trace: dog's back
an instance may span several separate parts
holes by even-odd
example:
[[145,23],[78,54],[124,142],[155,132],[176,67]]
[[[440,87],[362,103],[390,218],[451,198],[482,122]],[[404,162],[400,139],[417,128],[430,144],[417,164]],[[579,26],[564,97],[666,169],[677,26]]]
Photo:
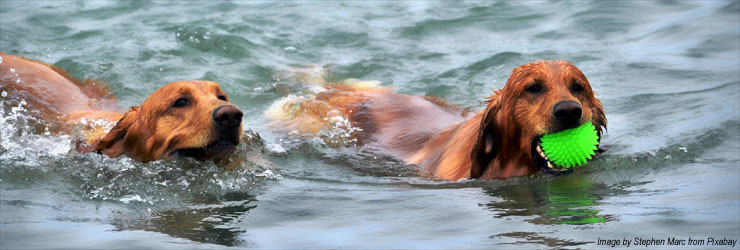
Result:
[[[113,112],[106,112],[114,107],[115,100],[114,96],[110,95],[106,85],[100,82],[89,80],[84,83],[78,81],[63,70],[41,62],[17,56],[0,53],[1,60],[0,69],[0,91],[5,91],[13,101],[25,101],[27,109],[38,111],[33,114],[46,121],[59,121],[62,117],[66,120],[82,117],[92,112],[99,113],[100,117],[114,116]],[[115,120],[116,116],[111,118]]]
[[104,83],[92,80],[81,82],[71,76],[64,70],[45,63],[17,56],[0,53],[2,60],[0,64],[0,91],[3,95],[3,101],[14,107],[21,106],[27,110],[27,114],[35,118],[38,123],[34,122],[33,126],[35,131],[59,132],[73,134],[83,139],[87,144],[76,141],[79,152],[91,151],[87,145],[92,143],[95,138],[101,137],[106,134],[108,128],[122,117],[121,113],[113,111],[116,107],[116,100]]
[[359,126],[369,139],[367,143],[378,143],[391,154],[401,159],[409,159],[426,145],[433,136],[464,120],[461,109],[437,101],[433,98],[427,98],[402,94],[387,93],[367,94],[364,102],[359,104],[357,110],[350,118],[355,126]]
[[[469,157],[442,157],[450,145],[463,142],[452,142],[451,139],[460,139],[458,128],[468,117],[463,110],[436,97],[416,96],[394,93],[388,88],[378,86],[378,82],[350,79],[340,82],[330,82],[325,80],[321,70],[312,69],[299,72],[298,79],[310,86],[319,87],[319,92],[311,97],[288,96],[274,103],[265,113],[271,121],[270,127],[281,132],[296,131],[301,134],[317,134],[327,129],[338,126],[331,121],[347,119],[351,124],[353,145],[368,145],[379,151],[396,157],[407,163],[421,166],[434,175],[447,179],[459,179],[468,175],[470,163]],[[449,168],[439,169],[441,165],[451,166]],[[475,137],[465,136],[466,141]],[[466,143],[470,147],[472,151],[472,143]]]

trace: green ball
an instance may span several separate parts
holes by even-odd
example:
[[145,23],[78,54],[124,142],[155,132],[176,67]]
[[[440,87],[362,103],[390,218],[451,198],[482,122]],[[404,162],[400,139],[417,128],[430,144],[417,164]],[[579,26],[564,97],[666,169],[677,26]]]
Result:
[[579,127],[562,131],[557,133],[545,134],[541,139],[541,147],[545,154],[551,162],[562,168],[570,168],[583,165],[586,161],[591,159],[597,149],[598,141],[598,135],[595,127],[591,122],[587,122]]

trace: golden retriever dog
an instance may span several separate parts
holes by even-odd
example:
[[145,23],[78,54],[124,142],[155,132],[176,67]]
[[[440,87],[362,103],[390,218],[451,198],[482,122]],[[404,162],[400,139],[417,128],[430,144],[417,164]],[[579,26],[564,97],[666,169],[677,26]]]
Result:
[[116,111],[115,99],[102,83],[89,80],[83,83],[73,78],[62,69],[37,61],[17,56],[0,53],[0,90],[4,96],[19,103],[23,103],[33,116],[59,128],[61,132],[72,134],[84,138],[77,148],[82,153],[93,151],[112,157],[126,155],[141,162],[182,157],[191,157],[200,160],[214,159],[218,160],[227,158],[239,144],[242,133],[242,118],[243,114],[239,108],[228,102],[228,98],[217,83],[208,81],[180,81],[167,84],[154,92],[139,106],[133,107],[125,113]]
[[448,180],[457,180],[462,178],[497,179],[529,175],[540,171],[551,174],[561,174],[570,172],[554,164],[537,150],[542,135],[577,127],[586,122],[592,122],[597,127],[599,138],[607,123],[600,101],[596,98],[588,80],[578,68],[566,61],[539,61],[516,67],[503,89],[496,90],[488,99],[486,109],[472,115],[438,98],[415,96],[393,93],[387,88],[378,87],[376,82],[363,82],[352,79],[337,83],[330,83],[304,72],[303,80],[321,89],[312,97],[287,97],[275,102],[265,115],[271,120],[270,127],[277,131],[296,131],[303,134],[316,133],[336,125],[333,121],[347,118],[355,128],[352,135],[358,144],[365,144],[401,159],[405,163],[418,165],[438,178]]

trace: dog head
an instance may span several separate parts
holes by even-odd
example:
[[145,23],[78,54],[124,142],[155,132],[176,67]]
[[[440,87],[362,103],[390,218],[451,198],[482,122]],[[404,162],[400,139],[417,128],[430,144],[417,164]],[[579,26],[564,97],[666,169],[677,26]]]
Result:
[[471,156],[472,160],[471,177],[475,179],[484,175],[488,178],[503,178],[523,175],[541,170],[546,173],[557,174],[568,172],[549,162],[538,153],[536,149],[542,135],[577,127],[590,120],[596,127],[599,137],[608,124],[601,104],[595,96],[590,84],[583,73],[578,68],[566,61],[541,61],[523,65],[514,69],[504,88],[496,91],[490,98],[481,121],[478,138]]
[[225,159],[234,151],[240,140],[242,132],[242,118],[243,114],[239,108],[228,102],[228,98],[217,83],[208,81],[180,81],[168,84],[157,90],[138,107],[132,107],[114,127],[101,139],[95,143],[95,151],[105,154],[111,157],[117,157],[124,154],[139,161],[145,162],[161,159],[171,159],[179,157],[191,157],[199,160],[218,159]]

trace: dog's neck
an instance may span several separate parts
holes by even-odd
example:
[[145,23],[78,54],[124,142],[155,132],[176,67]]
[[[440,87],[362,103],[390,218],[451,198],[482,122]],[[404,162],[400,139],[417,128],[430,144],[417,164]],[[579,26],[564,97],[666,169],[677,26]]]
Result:
[[423,148],[409,158],[407,162],[421,166],[439,178],[450,180],[457,180],[463,178],[469,178],[472,162],[470,156],[477,139],[482,118],[485,110],[479,112],[473,116],[466,120],[450,127],[431,137]]
[[[440,179],[453,180],[458,180],[462,178],[470,178],[472,163],[471,153],[477,141],[481,123],[485,110],[483,110],[466,120],[450,127],[431,137],[423,148],[407,159],[407,163],[419,165]],[[536,168],[527,166],[533,165],[526,152],[520,152],[517,145],[503,145],[503,151],[488,164],[479,178],[485,180],[521,176],[536,173]],[[517,138],[521,136],[519,131],[513,131],[509,136],[501,139],[505,141],[518,141]]]

